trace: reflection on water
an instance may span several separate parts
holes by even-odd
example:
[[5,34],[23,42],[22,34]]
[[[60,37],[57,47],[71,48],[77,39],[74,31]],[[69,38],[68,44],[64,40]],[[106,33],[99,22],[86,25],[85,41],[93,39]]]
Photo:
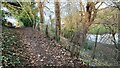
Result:
[[[101,34],[103,35],[98,35],[98,39],[97,42],[107,44],[114,44],[113,41],[113,39],[112,34]],[[87,34],[87,39],[95,42],[96,35],[94,34]],[[118,33],[115,34],[116,43],[118,43]]]

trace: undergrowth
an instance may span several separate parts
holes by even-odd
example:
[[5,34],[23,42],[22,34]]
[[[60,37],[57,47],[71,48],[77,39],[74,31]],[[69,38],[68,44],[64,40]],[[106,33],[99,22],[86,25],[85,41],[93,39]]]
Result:
[[25,59],[24,58],[20,56],[24,50],[24,49],[21,45],[18,39],[16,34],[14,33],[15,32],[10,30],[10,29],[3,27],[2,34],[2,49],[1,47],[2,51],[2,63],[3,67],[16,66],[20,66],[24,65],[25,61]]

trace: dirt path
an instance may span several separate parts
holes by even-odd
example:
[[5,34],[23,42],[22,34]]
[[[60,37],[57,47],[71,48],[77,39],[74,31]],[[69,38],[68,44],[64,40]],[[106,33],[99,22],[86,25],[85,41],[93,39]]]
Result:
[[62,65],[73,66],[75,65],[80,66],[84,65],[82,63],[82,61],[74,59],[73,60],[70,56],[70,53],[65,51],[61,46],[62,45],[57,44],[54,40],[48,40],[43,33],[29,27],[28,28],[14,29],[15,31],[18,35],[20,39],[20,40],[26,48],[27,52],[30,62],[29,66],[30,65],[34,66],[49,65],[61,66]]

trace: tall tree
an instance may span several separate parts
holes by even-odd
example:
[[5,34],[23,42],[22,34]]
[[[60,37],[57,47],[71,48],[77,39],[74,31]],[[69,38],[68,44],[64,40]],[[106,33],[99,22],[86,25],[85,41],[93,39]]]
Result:
[[56,20],[55,18],[56,24],[56,41],[60,41],[60,37],[61,29],[61,23],[60,10],[60,2],[59,1],[61,0],[54,0],[55,4],[54,2],[55,6],[55,12]]
[[[112,41],[113,42],[116,49],[115,49],[115,52],[118,53],[116,54],[116,58],[118,60],[118,64],[120,64],[120,46],[119,45],[120,45],[119,40],[118,40],[118,45],[115,38],[115,34],[116,34],[116,29],[118,29],[118,38],[120,38],[120,31],[119,30],[120,30],[119,26],[120,26],[120,19],[119,19],[119,16],[120,16],[120,1],[112,1],[112,0],[108,0],[107,2],[106,1],[103,1],[104,4],[107,5],[107,7],[110,7],[114,9],[111,9],[111,11],[107,11],[107,13],[104,12],[104,14],[100,16],[102,16],[102,21],[104,19],[106,21],[106,23],[104,23],[104,26],[109,28],[111,34],[112,34],[113,40]],[[105,19],[104,18],[103,16],[105,16],[105,15],[111,15],[110,13],[113,13],[112,16],[105,17]],[[114,13],[113,11],[115,10],[116,12]],[[118,10],[116,11],[116,9],[115,8],[117,8]],[[116,20],[118,24],[116,24]],[[115,15],[117,14],[118,16]],[[114,8],[114,7],[116,7]],[[105,9],[107,9],[105,8]],[[109,22],[107,23],[107,22]],[[117,28],[116,28],[117,27]]]
[[120,24],[120,18],[119,20],[120,14],[120,1],[116,3],[114,2],[113,2],[118,9],[119,10],[118,13],[118,52],[117,56],[118,64],[120,64],[120,26],[119,28]]
[[82,44],[80,45],[84,46],[86,42],[86,35],[88,32],[90,26],[92,25],[95,18],[96,17],[98,8],[102,5],[103,2],[101,2],[101,3],[96,9],[95,6],[98,2],[96,2],[96,3],[92,1],[88,1],[86,5],[87,6],[83,5],[83,3],[84,2],[80,1],[80,7],[82,19],[83,27],[83,34],[82,38],[83,36],[82,40]]
[[40,14],[40,29],[43,30],[44,18],[44,0],[43,2],[40,0],[36,0],[38,4],[38,10]]

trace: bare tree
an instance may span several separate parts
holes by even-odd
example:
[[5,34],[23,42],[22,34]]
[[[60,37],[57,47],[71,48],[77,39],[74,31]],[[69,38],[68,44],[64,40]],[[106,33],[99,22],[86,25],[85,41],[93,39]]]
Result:
[[86,41],[86,35],[88,32],[89,27],[92,25],[95,18],[96,17],[98,8],[102,5],[103,2],[101,2],[101,3],[96,9],[95,6],[98,2],[96,2],[96,3],[91,1],[86,3],[88,4],[86,5],[87,6],[83,5],[82,1],[80,1],[80,8],[82,19],[82,21],[83,25],[82,23],[83,27],[83,32],[82,30],[83,33],[82,44],[80,45],[84,46]]

